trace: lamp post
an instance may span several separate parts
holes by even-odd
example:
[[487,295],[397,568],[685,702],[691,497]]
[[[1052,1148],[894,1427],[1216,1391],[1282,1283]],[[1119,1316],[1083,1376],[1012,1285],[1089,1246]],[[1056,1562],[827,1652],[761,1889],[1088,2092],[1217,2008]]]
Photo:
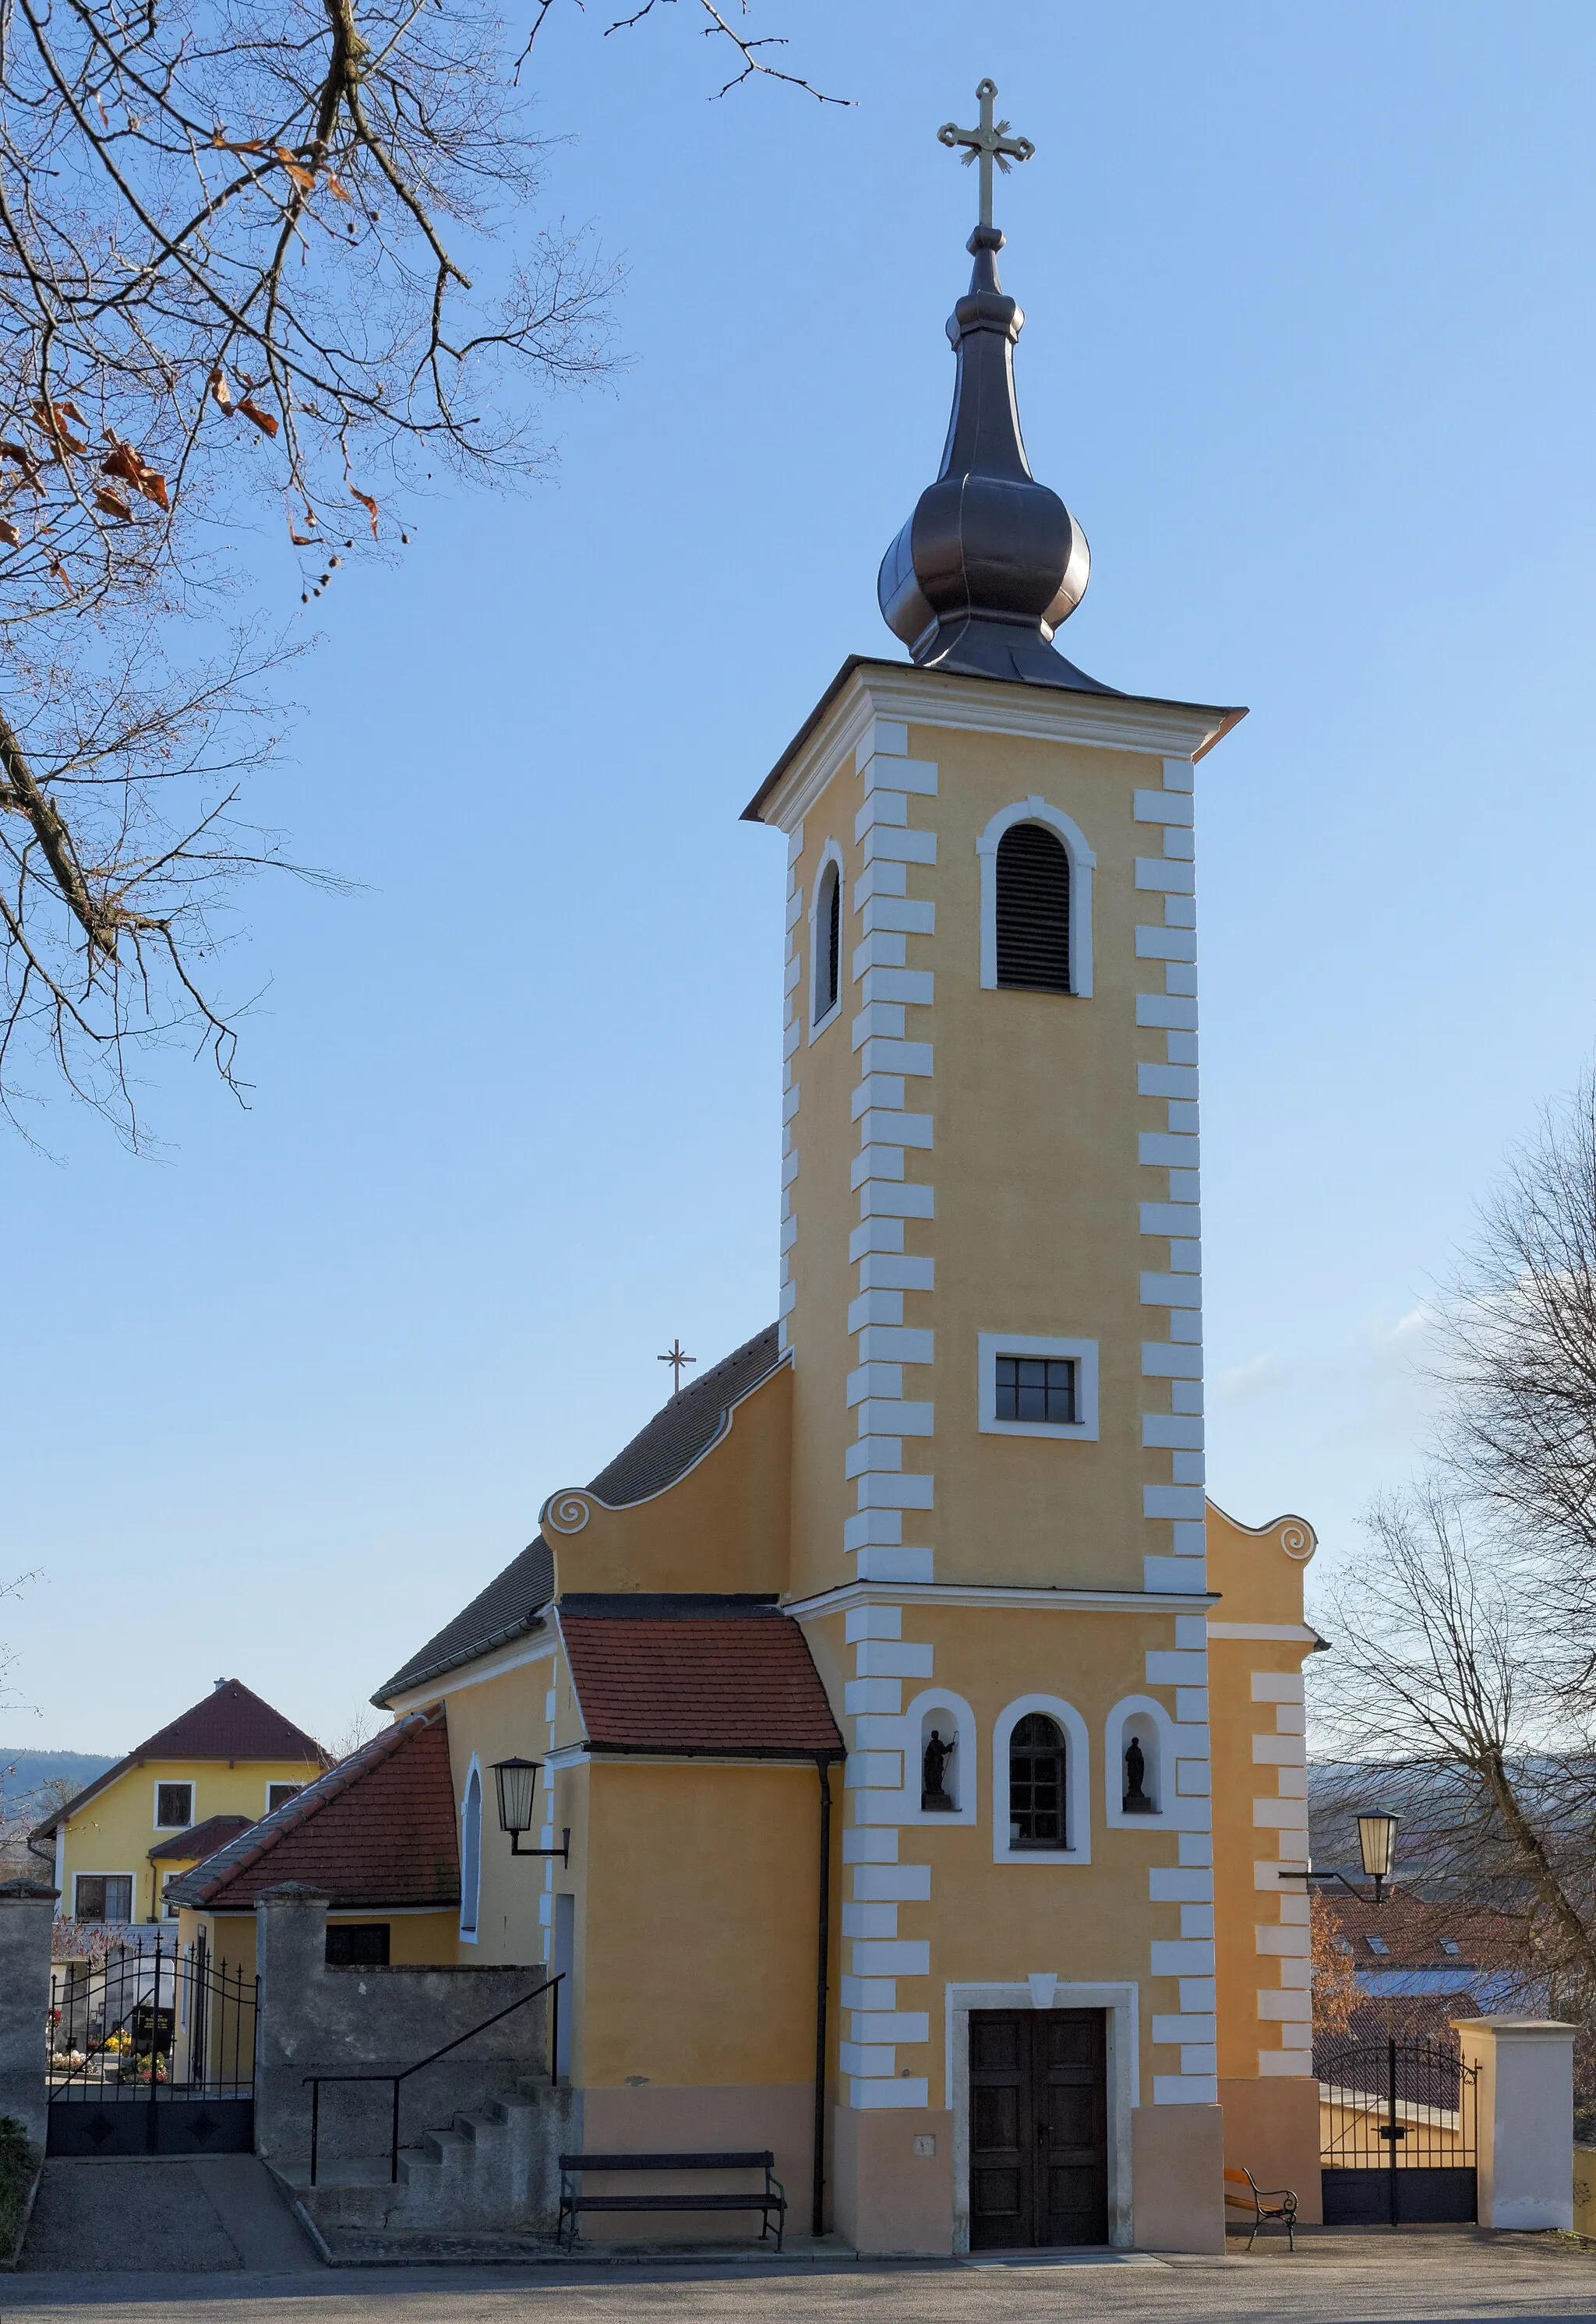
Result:
[[501,1830],[512,1835],[512,1856],[560,1858],[568,1868],[570,1831],[565,1828],[559,1848],[524,1847],[521,1837],[532,1828],[537,1778],[541,1762],[532,1759],[512,1757],[494,1765]]

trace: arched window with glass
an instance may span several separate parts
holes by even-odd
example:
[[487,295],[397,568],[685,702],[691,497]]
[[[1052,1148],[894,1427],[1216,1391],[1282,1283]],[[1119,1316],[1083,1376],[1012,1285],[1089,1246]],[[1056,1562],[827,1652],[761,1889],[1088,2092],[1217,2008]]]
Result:
[[1010,1848],[1062,1852],[1067,1849],[1067,1748],[1063,1731],[1055,1719],[1038,1711],[1020,1718],[1010,1733],[1009,1753]]
[[816,1028],[836,1010],[841,999],[842,881],[840,863],[834,858],[822,865],[812,923],[813,968],[812,1023]]
[[461,1886],[460,1936],[474,1942],[477,1934],[480,1887],[482,1826],[482,1786],[480,1768],[474,1758],[469,1773],[461,1810]]

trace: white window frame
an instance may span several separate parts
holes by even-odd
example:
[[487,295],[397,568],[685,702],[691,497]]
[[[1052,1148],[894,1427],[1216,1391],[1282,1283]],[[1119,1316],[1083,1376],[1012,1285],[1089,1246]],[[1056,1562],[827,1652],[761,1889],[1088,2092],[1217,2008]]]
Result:
[[1005,807],[993,816],[975,842],[980,878],[980,982],[983,989],[998,990],[996,879],[998,845],[1004,834],[1016,824],[1034,821],[1050,829],[1064,844],[1070,865],[1069,958],[1070,993],[1054,998],[1093,998],[1092,877],[1096,859],[1081,829],[1067,814],[1035,795]]
[[[157,1831],[178,1831],[192,1828],[197,1820],[197,1786],[192,1779],[160,1778],[155,1781],[152,1790],[152,1829]],[[189,1793],[189,1813],[185,1822],[176,1823],[162,1822],[160,1816],[160,1794],[162,1788],[172,1788],[181,1784]]]
[[[1149,1695],[1135,1695],[1124,1698],[1109,1712],[1105,1726],[1105,1818],[1111,1830],[1167,1829],[1176,1820],[1172,1812],[1176,1794],[1176,1726],[1166,1707]],[[1157,1811],[1128,1813],[1124,1811],[1122,1784],[1125,1726],[1133,1718],[1147,1720],[1158,1731]]]
[[[808,1042],[813,1041],[840,1016],[848,980],[846,973],[846,901],[845,875],[841,847],[834,838],[824,844],[812,888],[808,914],[809,952],[807,982]],[[819,926],[819,909],[828,865],[835,864],[838,890],[839,935],[838,982],[836,1000],[822,1013],[817,1013],[822,936]]]
[[[1085,1720],[1075,1708],[1061,1698],[1041,1693],[1024,1694],[1005,1707],[994,1723],[992,1748],[993,1863],[1061,1868],[1091,1864],[1092,1822],[1091,1819],[1090,1735]],[[1010,1846],[1009,1764],[1010,1737],[1019,1721],[1035,1712],[1052,1718],[1063,1731],[1066,1742],[1066,1832],[1070,1844],[1061,1851]]]
[[[264,1813],[275,1812],[271,1796],[273,1789],[291,1788],[291,1796],[297,1796],[305,1787],[303,1783],[295,1782],[291,1779],[273,1779],[266,1784],[264,1793],[265,1806]],[[278,1802],[277,1806],[286,1805],[287,1802]]]
[[[461,1942],[476,1944],[480,1922],[484,1784],[479,1757],[474,1753],[469,1764],[460,1805],[460,1863],[461,1894],[458,1933]],[[469,1819],[474,1791],[475,1801],[475,1848],[471,1844]]]
[[[1095,1442],[1099,1438],[1098,1341],[1056,1336],[984,1332],[978,1334],[978,1427],[981,1432],[1011,1436]],[[1079,1417],[1075,1423],[1004,1421],[996,1416],[996,1362],[1000,1355],[1068,1360],[1076,1365],[1076,1407]]]
[[105,1880],[120,1879],[127,1881],[129,1887],[129,1912],[126,1923],[103,1922],[100,1925],[132,1925],[137,1903],[137,1874],[123,1871],[99,1871],[91,1869],[74,1873],[72,1890],[72,1918],[78,1920],[83,1917],[78,1912],[78,1886],[85,1877]]

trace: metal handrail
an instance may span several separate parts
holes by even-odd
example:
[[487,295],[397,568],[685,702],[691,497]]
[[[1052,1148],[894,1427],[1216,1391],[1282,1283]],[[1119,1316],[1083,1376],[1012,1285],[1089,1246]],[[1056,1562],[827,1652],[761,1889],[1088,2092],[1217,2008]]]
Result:
[[396,2183],[399,2146],[401,2083],[546,1992],[555,1995],[550,2010],[550,2087],[558,2083],[558,1987],[566,1973],[560,1972],[422,2059],[394,2073],[351,2073],[310,2075],[301,2079],[312,2090],[309,2184],[318,2184],[319,2097],[322,2083],[386,2082],[392,2084],[391,2183]]

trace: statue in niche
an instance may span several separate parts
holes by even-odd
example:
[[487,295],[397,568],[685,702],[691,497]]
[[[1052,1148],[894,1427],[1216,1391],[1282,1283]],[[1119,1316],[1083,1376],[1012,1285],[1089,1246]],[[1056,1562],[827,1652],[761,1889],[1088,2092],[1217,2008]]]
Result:
[[937,1728],[933,1727],[923,1754],[922,1810],[927,1812],[956,1812],[955,1803],[946,1789],[946,1773],[948,1762],[957,1747],[956,1734],[945,1742]]
[[1155,1803],[1147,1795],[1144,1786],[1146,1766],[1145,1757],[1139,1740],[1132,1734],[1124,1756],[1125,1784],[1122,1804],[1124,1812],[1156,1813]]

